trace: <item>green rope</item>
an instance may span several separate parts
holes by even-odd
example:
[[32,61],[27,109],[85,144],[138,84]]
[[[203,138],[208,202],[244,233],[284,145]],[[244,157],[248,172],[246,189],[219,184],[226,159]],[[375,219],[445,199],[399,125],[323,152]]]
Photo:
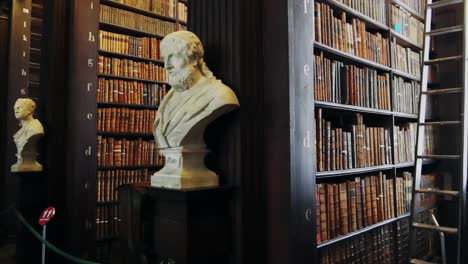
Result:
[[[28,223],[17,209],[14,209],[14,210],[16,216],[26,227],[34,236],[49,248],[49,249],[67,259],[79,264],[100,264],[98,263],[80,259],[62,251],[42,238],[42,236]],[[8,210],[9,210],[13,208],[9,208]]]

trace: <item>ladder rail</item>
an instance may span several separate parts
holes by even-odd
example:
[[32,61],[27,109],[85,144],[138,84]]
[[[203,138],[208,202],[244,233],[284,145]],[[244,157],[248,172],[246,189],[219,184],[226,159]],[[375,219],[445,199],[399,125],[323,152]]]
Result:
[[[458,250],[458,259],[459,263],[463,258],[465,262],[468,260],[467,253],[462,250],[462,243],[466,234],[465,234],[467,226],[466,222],[467,218],[466,211],[467,200],[466,202],[467,174],[467,152],[468,146],[467,142],[468,120],[468,109],[467,105],[468,101],[468,93],[465,91],[462,97],[462,125],[461,142],[462,148],[461,153],[460,183],[459,190],[460,194],[459,201],[459,214],[458,225],[459,229]],[[463,6],[463,70],[462,75],[464,89],[468,88],[468,56],[467,52],[468,48],[468,35],[467,37],[468,20],[467,16],[468,12],[468,1],[464,1]]]
[[[432,14],[432,9],[426,7],[424,28],[425,32],[424,36],[423,53],[423,57],[421,60],[421,77],[420,84],[421,90],[419,104],[418,123],[424,123],[426,111],[427,97],[423,95],[427,90],[429,65],[427,65],[423,62],[429,60],[430,41],[431,36],[426,33],[431,32]],[[422,168],[422,164],[423,158],[417,158],[425,153],[423,153],[425,127],[417,125],[417,135],[415,156],[414,158],[415,162],[413,182],[413,189],[420,187],[420,175]],[[416,192],[412,191],[412,195],[410,223],[409,228],[410,228],[409,239],[414,241],[416,239],[410,239],[415,235],[413,231],[414,229],[413,225],[415,216],[413,212],[416,210],[415,205]],[[409,254],[410,260],[415,255],[416,249],[416,243],[409,243]],[[426,5],[432,4],[432,0],[428,0]]]

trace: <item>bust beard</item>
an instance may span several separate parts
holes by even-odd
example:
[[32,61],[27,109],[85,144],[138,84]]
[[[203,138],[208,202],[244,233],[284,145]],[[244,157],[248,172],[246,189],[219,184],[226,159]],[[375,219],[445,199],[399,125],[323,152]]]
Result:
[[185,68],[172,77],[169,74],[169,83],[173,89],[177,92],[182,92],[187,90],[192,86],[193,82],[193,77],[192,79],[194,69],[191,67],[185,67]]

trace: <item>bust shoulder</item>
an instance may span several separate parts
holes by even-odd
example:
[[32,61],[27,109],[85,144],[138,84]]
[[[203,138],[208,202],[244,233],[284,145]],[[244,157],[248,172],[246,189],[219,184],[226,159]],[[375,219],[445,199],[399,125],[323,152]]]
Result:
[[31,121],[30,124],[27,125],[26,130],[27,130],[29,135],[42,134],[44,134],[44,129],[41,123],[38,119],[35,119]]
[[222,82],[222,81],[218,79],[213,79],[215,80],[210,80],[210,93],[211,95],[217,103],[239,105],[239,102],[233,90]]

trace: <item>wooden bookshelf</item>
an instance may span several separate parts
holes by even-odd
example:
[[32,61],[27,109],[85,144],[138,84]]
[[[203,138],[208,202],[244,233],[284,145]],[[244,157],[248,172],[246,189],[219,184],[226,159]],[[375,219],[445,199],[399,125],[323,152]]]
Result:
[[411,13],[411,15],[421,21],[424,21],[424,14],[420,13],[419,13],[405,4],[398,0],[391,0],[391,3],[401,7],[410,13]]
[[[327,171],[315,171],[315,179],[316,185],[342,182],[349,180],[353,181],[353,177],[363,177],[367,175],[374,175],[381,172],[388,176],[386,179],[393,179],[393,185],[391,189],[394,205],[397,205],[396,198],[397,186],[396,179],[400,177],[401,173],[413,172],[415,162],[411,161],[398,163],[394,163],[396,154],[399,149],[395,150],[396,146],[396,140],[394,136],[397,131],[395,131],[403,128],[395,128],[395,126],[403,126],[408,123],[417,123],[418,114],[402,113],[394,110],[394,99],[401,95],[394,97],[394,77],[398,77],[403,79],[406,86],[406,82],[411,84],[420,82],[420,77],[414,75],[395,68],[391,59],[389,66],[373,61],[342,51],[343,48],[334,48],[317,41],[316,36],[314,36],[314,52],[329,60],[324,62],[332,65],[321,68],[319,73],[321,78],[328,78],[334,83],[330,84],[317,82],[319,85],[319,92],[324,93],[326,98],[330,98],[329,90],[324,89],[332,89],[332,95],[330,100],[335,102],[329,102],[314,100],[314,109],[320,109],[322,117],[323,122],[331,123],[331,127],[334,132],[329,132],[328,129],[321,134],[324,138],[320,140],[316,139],[317,145],[324,144],[323,140],[329,140],[316,151],[327,151],[334,146],[334,144],[338,145],[336,129],[342,128],[344,134],[345,128],[350,129],[351,125],[357,125],[351,117],[355,113],[365,115],[364,122],[365,127],[382,127],[391,134],[391,139],[390,143],[392,160],[391,164],[348,169]],[[385,83],[385,87],[389,87],[390,91],[391,104],[390,109],[383,110],[379,109],[338,103],[335,101],[346,101],[350,100],[349,94],[351,90],[345,90],[350,88],[350,82],[355,81],[352,73],[347,71],[350,64],[360,69],[365,68],[371,69],[381,76],[385,74],[389,74],[389,84]],[[394,54],[391,45],[392,40],[407,51],[410,50],[418,54],[422,49],[422,45],[391,28],[390,21],[390,5],[398,5],[405,9],[409,8],[398,1],[386,1],[385,4],[387,10],[385,10],[386,23],[381,23],[370,17],[360,12],[353,9],[340,1],[334,0],[323,0],[314,2],[328,5],[333,11],[334,16],[343,19],[342,12],[346,13],[346,21],[349,25],[351,19],[357,19],[365,23],[366,30],[372,34],[376,32],[380,33],[382,37],[388,40],[388,53],[390,58],[398,54]],[[409,213],[396,217],[398,208],[394,208],[394,217],[360,229],[354,232],[331,239],[317,243],[316,249],[320,252],[329,246],[340,242],[345,241],[388,225],[396,233],[396,228],[398,221],[409,218]],[[318,199],[319,193],[313,203],[317,204],[315,211],[317,217],[315,231],[318,237],[316,243],[321,235],[323,225],[318,221],[322,221],[324,212],[319,209],[319,205],[323,206],[323,202],[322,198]],[[368,98],[366,93],[363,95],[360,93],[367,90],[358,89],[359,102],[364,102],[366,106],[373,97]],[[329,35],[334,33],[328,32],[336,27],[331,27],[328,29],[322,29],[321,39],[325,37],[324,33]],[[416,13],[412,10],[408,10],[414,17],[423,22],[422,16]],[[325,152],[321,157],[329,158],[330,154],[335,160],[334,152]],[[356,82],[357,86],[361,85],[368,80],[361,79]],[[431,160],[422,163],[424,166],[434,164]],[[323,133],[332,133],[332,139],[328,138]],[[321,17],[321,24],[323,25],[328,18]],[[344,73],[339,71],[339,67],[347,67]],[[376,89],[380,86],[375,86],[369,85],[369,89]],[[407,101],[398,99],[398,103],[402,103]],[[326,114],[330,120],[323,119]],[[327,146],[330,143],[326,150],[323,150],[323,146]],[[356,149],[354,155],[360,155]],[[324,217],[330,217],[328,211]],[[331,43],[335,46],[342,43]],[[343,99],[343,92],[347,96]],[[335,159],[342,162],[339,157]],[[353,160],[359,158],[353,156]],[[363,145],[367,144],[364,139]],[[322,87],[333,87],[331,88],[320,88]],[[358,148],[356,144],[352,147]],[[374,4],[370,0],[369,4]],[[345,23],[341,19],[340,23]],[[378,100],[384,100],[379,97]],[[316,131],[318,137],[319,131]],[[339,220],[335,218],[335,222]],[[396,235],[393,239],[397,239]],[[407,60],[407,67],[409,63]],[[369,155],[365,153],[362,155]]]
[[157,110],[158,108],[158,106],[145,105],[137,104],[130,104],[120,103],[102,102],[97,102],[98,107],[118,107],[134,109],[142,109]]
[[386,31],[390,28],[388,26],[358,11],[351,8],[346,5],[335,0],[326,0],[320,1],[320,0],[316,2],[321,2],[326,3],[333,7],[334,9],[345,12],[352,17],[357,18],[365,22],[367,26],[371,27],[371,28],[380,30],[385,31]]
[[357,231],[349,233],[349,234],[338,237],[319,244],[317,247],[318,249],[323,248],[336,243],[365,233],[385,225],[393,223],[402,219],[408,218],[410,215],[409,213],[394,218],[386,220],[370,226],[368,226]]
[[396,39],[398,44],[405,47],[409,47],[413,49],[421,49],[422,51],[422,44],[420,44],[401,34],[392,29],[390,30],[392,37],[393,35]]
[[152,37],[160,39],[161,39],[165,36],[144,31],[121,26],[109,23],[104,22],[100,22],[100,29],[121,34],[134,36],[141,37]]
[[341,176],[346,176],[362,174],[371,172],[375,172],[387,170],[392,170],[394,167],[394,165],[390,164],[389,165],[385,165],[375,166],[360,168],[356,168],[344,170],[326,171],[321,172],[317,172],[316,175],[317,179],[324,178],[333,178]]
[[375,69],[384,71],[389,72],[391,71],[391,68],[385,65],[368,60],[351,54],[345,52],[328,46],[321,43],[315,42],[315,48],[326,53],[335,55],[343,60],[347,61],[363,66]]
[[[158,110],[158,105],[148,105],[158,103],[167,90],[160,90],[165,88],[169,89],[167,82],[138,78],[98,73],[98,56],[129,60],[141,63],[157,65],[162,68],[165,63],[158,58],[159,42],[165,35],[150,32],[168,32],[188,25],[179,21],[177,9],[178,1],[174,0],[173,10],[164,10],[160,14],[169,14],[171,17],[123,4],[118,1],[107,0],[95,1],[89,0],[79,1],[75,0],[70,3],[70,10],[75,10],[70,30],[74,32],[70,40],[76,53],[70,61],[70,71],[74,72],[70,87],[81,87],[73,90],[69,97],[78,97],[70,108],[70,127],[79,137],[74,152],[74,158],[81,157],[76,160],[69,158],[74,165],[70,167],[72,182],[77,186],[81,186],[85,182],[89,186],[86,191],[79,190],[69,196],[76,197],[86,197],[86,206],[81,206],[79,215],[74,223],[81,225],[86,224],[87,233],[78,247],[87,249],[76,249],[76,255],[86,255],[88,259],[96,260],[101,263],[109,263],[112,253],[110,249],[114,241],[118,236],[119,222],[112,221],[112,227],[108,227],[107,221],[95,222],[103,217],[111,219],[118,217],[118,203],[98,201],[97,193],[98,183],[98,174],[123,172],[134,173],[141,170],[148,174],[144,180],[148,184],[147,178],[152,173],[162,168],[161,160],[158,152],[142,157],[144,162],[151,157],[153,164],[121,166],[99,166],[97,155],[99,148],[97,140],[98,136],[109,147],[119,149],[120,145],[110,144],[108,140],[114,140],[119,144],[128,140],[135,146],[135,151],[139,147],[136,142],[142,141],[149,150],[154,148],[153,135],[149,133],[118,133],[103,131],[98,131],[98,110],[106,108],[126,108],[134,110],[150,110],[154,112]],[[144,104],[126,104],[119,97],[119,102],[101,102],[97,100],[99,84],[102,88],[106,84],[98,82],[102,80],[122,80],[131,83],[138,83],[138,99],[132,98],[131,102],[144,102]],[[158,29],[144,25],[140,28],[131,26],[127,27],[119,25],[129,25],[118,17],[106,16],[117,24],[103,22],[99,16],[107,12],[124,12],[142,21],[150,21],[167,27]],[[135,51],[129,51],[129,55],[114,51],[124,50],[121,46],[130,44],[123,42],[123,38],[107,38],[107,44],[113,51],[100,49],[99,43],[104,44],[99,38],[101,31],[138,38],[150,37],[155,39],[141,39],[137,44],[132,43]],[[146,91],[150,91],[155,100],[148,100],[140,98]],[[114,232],[110,236],[96,237],[109,228]],[[104,208],[111,208],[102,217],[98,210],[108,210]],[[135,45],[141,45],[138,50]],[[142,9],[147,7],[141,4]],[[140,29],[146,28],[149,32]]]
[[316,100],[315,102],[315,106],[318,107],[328,109],[332,109],[343,110],[361,113],[369,113],[379,115],[387,116],[391,116],[393,113],[392,111],[382,110],[373,108],[363,107],[351,105],[342,104],[330,102],[320,101]]
[[98,77],[102,77],[108,79],[117,79],[129,81],[134,81],[146,83],[157,84],[168,84],[165,82],[157,81],[153,80],[143,79],[130,77],[114,75],[98,73]]
[[162,165],[140,165],[136,166],[100,166],[96,169],[101,170],[129,170],[144,169],[157,170],[162,168],[164,166]]
[[164,63],[164,62],[160,60],[158,60],[147,58],[135,56],[119,53],[107,51],[100,49],[98,51],[99,54],[111,57],[126,59],[130,59],[135,61],[150,62],[161,65],[165,64]]
[[178,20],[177,18],[173,17],[166,16],[158,14],[157,13],[146,10],[141,9],[114,1],[110,0],[101,0],[101,4],[108,6],[114,7],[134,13],[146,16],[146,17],[150,17],[168,21],[173,22],[177,22]]
[[141,133],[122,133],[104,132],[99,132],[96,134],[107,137],[126,138],[134,139],[135,138],[142,138],[146,139],[154,137],[153,136],[153,134]]

